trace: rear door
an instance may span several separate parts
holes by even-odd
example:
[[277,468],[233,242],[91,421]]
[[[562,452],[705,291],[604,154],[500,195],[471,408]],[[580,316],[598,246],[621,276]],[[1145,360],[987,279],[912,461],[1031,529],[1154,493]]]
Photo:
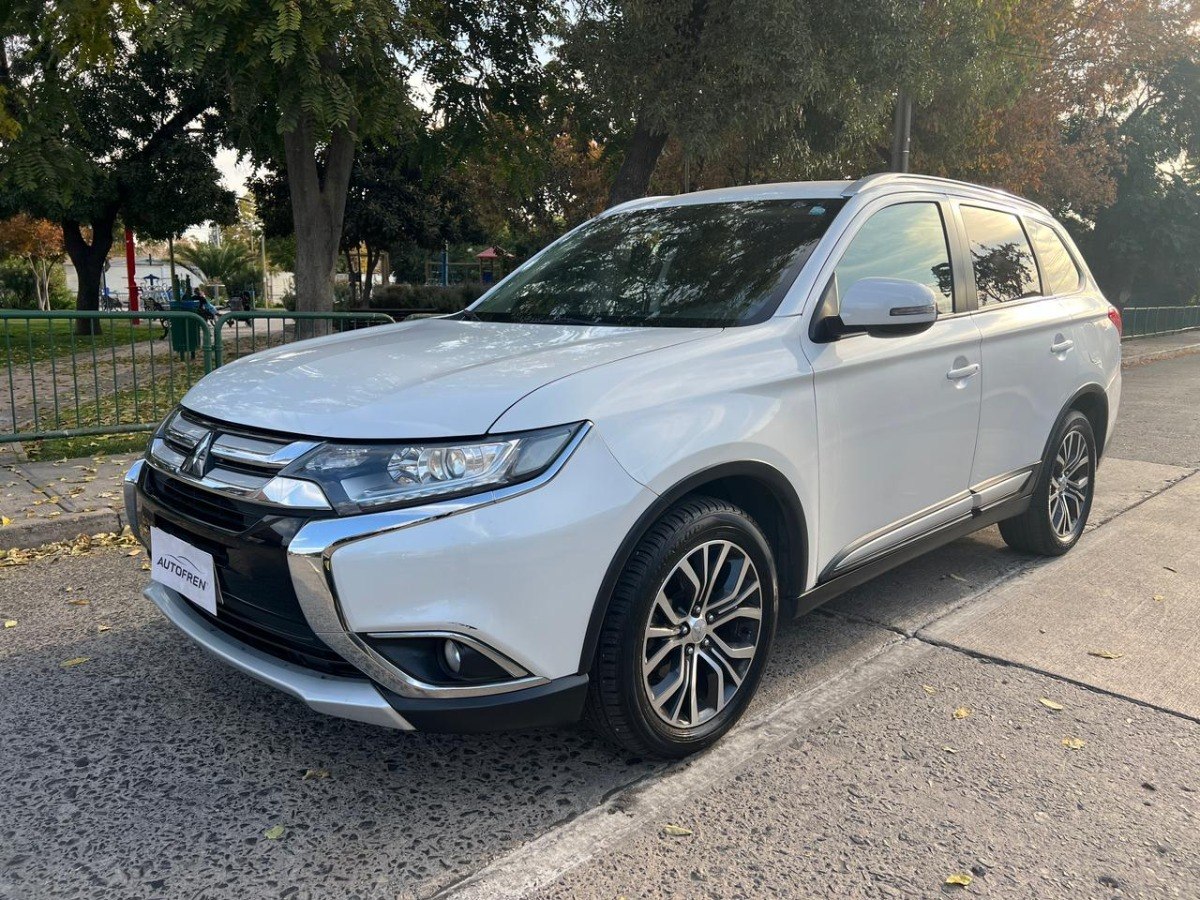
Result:
[[[1057,418],[1078,382],[1071,332],[1062,303],[1049,292],[1049,273],[1040,272],[1029,236],[1020,216],[1008,209],[964,200],[956,205],[971,260],[972,289],[978,309],[973,315],[982,336],[982,399],[978,441],[971,477],[972,486],[1014,476],[1009,485],[1014,492],[1023,485],[1015,476],[1038,462]],[[993,498],[1002,500],[1003,491]]]

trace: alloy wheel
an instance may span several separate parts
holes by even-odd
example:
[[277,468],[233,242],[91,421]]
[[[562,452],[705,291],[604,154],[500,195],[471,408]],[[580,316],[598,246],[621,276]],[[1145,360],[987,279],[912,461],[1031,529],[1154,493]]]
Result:
[[1070,430],[1064,437],[1055,457],[1049,487],[1049,511],[1051,527],[1061,540],[1070,540],[1081,522],[1091,486],[1091,461],[1088,446],[1083,434],[1076,430]]
[[659,589],[646,624],[643,640],[642,680],[647,699],[658,717],[675,728],[693,728],[706,722],[724,710],[742,686],[757,652],[762,632],[762,585],[754,562],[740,546],[727,540],[714,540],[690,550],[668,574]]

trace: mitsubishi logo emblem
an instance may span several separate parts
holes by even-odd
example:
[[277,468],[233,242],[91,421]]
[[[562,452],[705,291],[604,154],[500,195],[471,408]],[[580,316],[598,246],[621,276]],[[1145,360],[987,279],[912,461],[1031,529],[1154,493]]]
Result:
[[215,432],[209,432],[199,442],[181,468],[182,472],[201,479],[207,472],[209,451],[215,436]]

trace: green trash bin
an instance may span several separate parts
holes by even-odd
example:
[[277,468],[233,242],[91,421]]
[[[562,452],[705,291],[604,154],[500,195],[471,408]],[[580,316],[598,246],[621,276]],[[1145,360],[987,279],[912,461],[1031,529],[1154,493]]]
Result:
[[[188,356],[194,359],[201,344],[200,330],[202,326],[200,320],[188,318],[186,319],[172,319],[170,323],[171,349],[181,357]],[[199,309],[199,304],[192,300],[179,300],[171,302],[170,307],[172,311],[184,311],[196,313]]]

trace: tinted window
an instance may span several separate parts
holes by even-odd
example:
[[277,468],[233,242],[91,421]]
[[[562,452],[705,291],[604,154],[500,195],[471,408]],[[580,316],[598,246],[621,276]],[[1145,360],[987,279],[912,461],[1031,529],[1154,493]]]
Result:
[[909,280],[928,285],[936,294],[940,313],[952,312],[953,305],[953,288],[948,246],[943,221],[937,203],[904,203],[886,208],[874,214],[860,229],[845,252],[834,273],[837,296],[842,297],[855,282],[868,277],[883,277]]
[[962,214],[969,243],[980,307],[1041,294],[1036,264],[1028,241],[1017,216],[999,211],[963,205]]
[[1040,265],[1046,293],[1061,294],[1073,292],[1079,288],[1080,274],[1072,256],[1062,240],[1054,230],[1038,222],[1026,219],[1026,226]]
[[744,324],[769,317],[845,201],[831,200],[781,200],[700,204],[637,210],[596,219],[552,248],[527,269],[517,273],[470,310],[475,316],[489,321],[672,326],[726,326]]

